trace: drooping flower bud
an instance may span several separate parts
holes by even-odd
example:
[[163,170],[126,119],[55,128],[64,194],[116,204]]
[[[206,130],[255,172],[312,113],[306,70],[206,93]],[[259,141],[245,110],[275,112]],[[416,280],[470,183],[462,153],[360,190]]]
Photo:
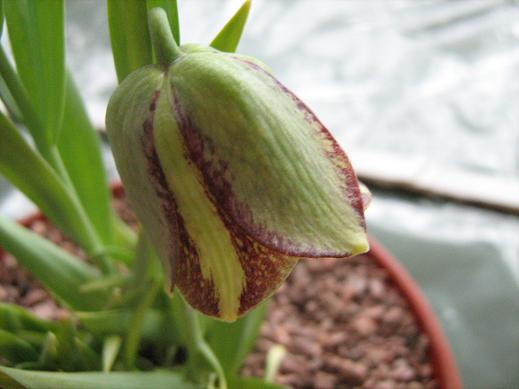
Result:
[[194,45],[186,45],[175,49],[171,63],[147,66],[129,75],[115,92],[109,104],[106,123],[115,160],[129,200],[153,244],[165,267],[170,286],[176,285],[189,303],[205,314],[232,321],[273,293],[300,258],[346,257],[367,251],[368,246],[359,184],[346,155],[328,131],[306,105],[276,79],[265,66],[252,58]]

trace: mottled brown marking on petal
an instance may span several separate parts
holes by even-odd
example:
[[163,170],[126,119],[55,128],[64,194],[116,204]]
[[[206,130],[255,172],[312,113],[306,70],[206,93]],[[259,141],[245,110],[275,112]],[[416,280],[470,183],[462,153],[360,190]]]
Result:
[[147,169],[154,184],[154,189],[157,195],[161,200],[161,205],[168,221],[167,228],[171,237],[170,242],[170,249],[172,254],[169,259],[172,273],[168,274],[171,284],[171,289],[176,284],[188,302],[195,308],[208,315],[217,316],[219,308],[214,286],[212,281],[203,279],[196,247],[186,230],[183,218],[179,212],[175,199],[168,186],[156,149],[154,141],[154,130],[153,121],[157,101],[160,95],[160,91],[156,91],[149,107],[150,115],[143,125],[144,132],[141,141],[142,147],[148,163]]
[[[175,95],[175,91],[173,88],[174,102],[173,109],[186,146],[186,158],[189,158],[197,167],[200,172],[203,179],[203,186],[208,197],[212,202],[229,230],[233,230],[237,228],[236,218],[232,218],[231,215],[240,215],[240,219],[248,221],[252,220],[252,214],[246,203],[237,203],[230,181],[232,177],[228,167],[228,163],[216,154],[212,139],[203,135],[201,131],[196,128],[191,119],[183,110],[180,99]],[[254,237],[263,236],[262,243],[268,248],[267,242],[278,241],[282,241],[285,239],[279,234],[259,228],[254,229],[250,221],[251,226],[249,234],[252,230]],[[313,253],[309,252],[306,256],[312,256]]]
[[205,314],[212,316],[218,316],[219,312],[219,303],[215,292],[216,290],[212,280],[208,280],[203,277],[197,252],[193,242],[184,226],[184,222],[180,219],[181,228],[179,228],[181,244],[183,248],[183,253],[182,260],[178,262],[177,271],[177,285],[186,300],[195,308]]
[[[187,157],[197,166],[203,178],[203,185],[209,197],[218,210],[223,209],[225,214],[232,217],[231,225],[238,224],[250,235],[267,247],[284,255],[313,258],[320,257],[345,257],[351,254],[347,252],[332,252],[318,251],[311,248],[305,250],[299,249],[298,244],[268,226],[255,222],[252,212],[246,201],[238,201],[230,183],[233,179],[232,175],[223,156],[216,155],[213,140],[198,129],[183,108],[181,99],[176,93],[174,85],[171,85],[174,98],[173,110],[185,142],[188,153]],[[343,182],[342,190],[346,201],[351,205],[353,212],[357,217],[359,224],[365,229],[365,222],[363,214],[363,205],[357,179],[347,156],[328,130],[324,126],[310,109],[295,95],[269,73],[256,64],[238,57],[230,57],[242,65],[267,76],[274,86],[279,89],[292,100],[307,122],[313,126],[322,143],[325,157],[331,160]]]
[[[245,285],[240,297],[240,307],[237,315],[241,315],[258,304],[274,292],[287,277],[300,258],[284,255],[261,244],[240,227],[226,211],[226,207],[222,205],[232,201],[232,187],[225,177],[227,162],[216,158],[213,150],[206,150],[211,148],[211,139],[202,139],[201,132],[196,129],[188,116],[183,111],[179,100],[175,98],[175,104],[174,109],[179,127],[184,137],[187,147],[186,157],[191,159],[199,169],[204,180],[204,187],[206,195],[214,205],[226,228],[230,233],[232,243],[238,256],[245,275]],[[210,155],[213,160],[209,162],[204,156]],[[220,190],[209,190],[216,186]],[[245,208],[242,212],[248,212]]]
[[239,258],[245,274],[246,282],[245,286],[240,297],[240,304],[239,315],[241,315],[258,304],[273,293],[282,284],[298,261],[299,258],[282,255],[260,244],[244,234],[242,234],[241,238],[233,234],[233,241],[240,244],[241,248]]
[[268,76],[277,87],[290,97],[297,107],[304,115],[305,120],[309,123],[316,126],[323,140],[327,145],[326,149],[328,150],[326,156],[333,160],[338,171],[343,178],[346,184],[343,189],[347,199],[358,216],[362,226],[366,228],[364,216],[363,218],[364,210],[363,203],[358,181],[348,157],[333,136],[317,117],[311,109],[291,91],[271,74],[253,62],[234,56],[233,55],[233,59],[244,64],[254,70]]
[[[259,226],[246,226],[251,228],[245,229],[236,222],[236,215],[251,224],[252,216],[247,204],[238,204],[231,185],[232,178],[227,162],[215,153],[213,141],[195,126],[192,119],[182,107],[182,102],[175,94],[174,84],[172,90],[174,98],[173,110],[186,146],[186,157],[198,168],[206,194],[215,207],[226,228],[230,232],[232,243],[238,256],[245,275],[245,283],[240,299],[239,316],[262,301],[275,291],[286,278],[300,257],[316,257],[314,252],[303,253],[299,256],[294,256],[289,250],[281,252],[267,243],[275,241],[290,243],[283,237],[269,231]],[[312,124],[323,143],[326,157],[332,160],[344,183],[343,189],[345,196],[359,217],[359,221],[364,224],[362,201],[356,176],[346,155],[330,133],[322,124],[311,110],[289,90],[273,77],[255,64],[240,60],[248,66],[269,76],[275,86],[291,98],[308,123]],[[341,253],[340,258],[347,255]]]
[[180,257],[180,249],[178,237],[177,208],[174,199],[167,187],[166,181],[155,149],[153,133],[154,132],[153,121],[157,101],[160,95],[160,91],[156,90],[153,96],[149,108],[149,113],[148,117],[143,124],[143,133],[140,139],[143,152],[147,161],[147,169],[152,182],[156,194],[161,201],[161,207],[168,221],[165,227],[171,237],[169,241],[170,263],[164,268],[169,272],[166,277],[169,288],[172,289],[175,283],[176,271],[175,271],[177,262]]

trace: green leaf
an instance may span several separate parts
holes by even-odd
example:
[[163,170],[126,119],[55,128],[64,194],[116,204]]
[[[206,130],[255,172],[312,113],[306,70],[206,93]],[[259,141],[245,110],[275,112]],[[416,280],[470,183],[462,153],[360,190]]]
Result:
[[31,360],[35,360],[39,357],[35,349],[27,342],[15,335],[6,331],[0,329],[0,357],[4,358],[8,360],[12,363],[16,363]]
[[270,383],[258,378],[252,377],[233,377],[229,382],[229,388],[252,389],[290,389],[287,386],[278,384]]
[[55,329],[56,323],[51,321],[43,320],[30,313],[26,310],[15,304],[0,303],[0,328],[10,331],[28,330],[35,331],[41,331],[46,332]]
[[147,312],[149,311],[159,289],[159,282],[152,282],[147,289],[146,292],[141,295],[141,299],[135,308],[129,325],[125,340],[124,356],[127,368],[134,369],[141,338],[143,335],[143,328]]
[[4,79],[0,75],[0,98],[6,107],[12,119],[19,122],[22,118],[22,116],[18,106],[7,86]]
[[104,243],[109,244],[112,240],[112,226],[110,202],[110,195],[105,171],[102,159],[100,140],[89,119],[81,97],[71,74],[67,72],[67,80],[63,126],[58,144],[59,152],[81,202],[97,233]]
[[[85,328],[89,331],[98,336],[125,335],[129,328],[133,314],[132,310],[128,309],[119,309],[115,310],[109,310],[89,312],[75,312],[79,319],[81,326]],[[147,311],[142,326],[141,336],[144,341],[164,341],[164,334],[165,324],[163,314],[158,310],[152,309]]]
[[82,340],[77,337],[74,339],[75,343],[76,354],[78,357],[79,363],[78,368],[72,369],[75,371],[90,371],[88,370],[96,371],[100,370],[101,366],[101,360],[99,355],[88,345]]
[[203,337],[200,324],[200,320],[201,315],[198,313],[186,303],[178,291],[176,293],[170,301],[171,310],[170,313],[170,321],[175,331],[179,337],[179,344],[185,345],[187,350],[187,362],[191,374],[196,374],[204,362],[212,369],[220,383],[222,388],[226,388],[226,374],[219,360],[207,342]]
[[0,38],[2,35],[3,31],[4,13],[3,0],[0,0]]
[[86,371],[99,370],[101,366],[101,357],[96,353],[86,344],[79,338],[77,330],[74,324],[69,320],[65,320],[60,322],[59,330],[56,334],[57,338],[57,366],[59,370],[68,371]]
[[85,310],[99,309],[106,300],[107,296],[101,291],[89,293],[80,293],[80,286],[98,275],[97,271],[82,261],[56,246],[47,240],[19,225],[0,216],[0,246],[15,256],[19,264],[31,270],[32,274],[51,292],[62,301],[73,308]]
[[56,334],[52,332],[48,332],[46,335],[40,356],[38,360],[39,365],[39,369],[53,370],[57,369],[58,351],[58,340]]
[[[1,372],[0,373],[0,387],[6,389],[26,389],[26,388],[10,377]],[[29,362],[29,364],[33,365],[33,362]]]
[[[57,226],[71,236],[91,255],[96,254],[102,251],[96,233],[89,222],[88,218],[80,204],[72,192],[64,184],[46,161],[32,149],[21,135],[5,116],[0,113],[0,167],[0,174],[4,175],[7,179],[37,205],[44,214]],[[102,266],[104,257],[96,258]]]
[[81,285],[80,290],[83,292],[88,292],[96,290],[109,289],[116,287],[121,287],[128,283],[132,279],[130,275],[126,274],[117,273],[115,274],[95,279],[85,284]]
[[273,382],[276,375],[278,371],[282,361],[286,354],[286,349],[282,345],[276,344],[270,348],[267,354],[265,368],[265,380],[268,382]]
[[116,253],[112,253],[111,255],[114,259],[118,259],[122,262],[129,264],[133,259],[133,251],[135,247],[137,241],[137,237],[134,231],[125,223],[114,213],[112,217],[113,245],[119,247],[122,252]]
[[25,387],[29,389],[140,389],[144,388],[163,389],[201,389],[201,387],[187,381],[178,373],[166,371],[144,372],[125,372],[103,373],[92,372],[90,373],[68,373],[54,372],[28,371],[0,366],[0,385],[3,383],[7,389]]
[[9,331],[17,336],[27,342],[36,349],[40,350],[44,344],[46,336],[49,332],[36,331],[26,330],[18,330],[16,331]]
[[260,327],[265,315],[267,304],[263,303],[250,312],[245,316],[232,323],[228,323],[217,321],[211,326],[207,335],[209,344],[219,360],[227,374],[233,374],[237,372],[246,356],[254,346]]
[[7,89],[6,94],[12,96],[12,102],[6,104],[11,104],[10,112],[15,114],[14,119],[18,119],[16,109],[17,108],[25,125],[32,135],[36,147],[44,159],[48,161],[55,171],[67,182],[69,181],[67,174],[60,157],[57,148],[54,144],[50,145],[45,132],[44,126],[34,108],[30,97],[19,76],[12,66],[3,48],[0,45],[0,73]]
[[[4,79],[0,75],[0,98],[8,110],[10,115],[16,120],[20,119],[21,115],[18,107],[13,97],[8,89]],[[0,38],[3,32],[4,18],[4,13],[3,0],[0,0]]]
[[141,0],[107,0],[108,14],[108,19],[112,49],[116,71],[120,83],[128,74],[141,67],[152,63],[152,53],[150,40],[148,32],[147,13],[147,6],[145,1]]
[[59,156],[58,151],[54,145],[49,145],[43,125],[34,108],[30,97],[19,76],[14,69],[9,60],[2,46],[0,46],[0,73],[10,96],[11,96],[23,119],[24,124],[30,132],[35,143],[36,147],[41,154],[51,165],[58,172],[65,178],[65,171]]
[[221,51],[228,52],[235,52],[240,40],[250,10],[251,2],[250,0],[246,0],[231,19],[227,23],[218,34],[211,43],[210,46]]
[[65,88],[64,8],[63,0],[36,1],[26,0],[19,0],[15,1],[9,1],[4,4],[9,36],[19,75],[31,97],[36,111],[44,127],[46,138],[49,144],[55,144],[58,138],[63,116]]
[[122,338],[119,336],[110,336],[105,339],[103,344],[102,359],[103,372],[109,372],[112,368],[121,347],[122,342]]
[[180,45],[180,33],[178,12],[177,1],[175,0],[147,0],[147,5],[149,9],[156,7],[160,7],[164,9],[168,17],[169,24],[171,28],[174,38],[178,45]]

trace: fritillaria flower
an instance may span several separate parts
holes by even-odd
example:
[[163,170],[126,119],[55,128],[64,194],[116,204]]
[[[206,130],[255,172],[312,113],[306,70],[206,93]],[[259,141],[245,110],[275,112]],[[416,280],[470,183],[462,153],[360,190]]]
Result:
[[347,156],[330,133],[308,107],[270,73],[267,67],[255,59],[196,45],[173,47],[173,54],[168,62],[141,68],[127,77],[112,96],[107,113],[107,126],[116,163],[129,200],[164,266],[170,289],[175,285],[190,305],[204,313],[231,322],[276,291],[300,258],[347,257],[368,251],[361,189]]

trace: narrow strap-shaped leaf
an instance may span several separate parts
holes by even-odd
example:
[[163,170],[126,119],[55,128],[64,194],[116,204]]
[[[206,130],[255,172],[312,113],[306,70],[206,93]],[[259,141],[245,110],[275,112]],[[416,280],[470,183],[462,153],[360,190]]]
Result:
[[80,95],[72,76],[67,72],[65,107],[63,121],[63,126],[58,144],[59,152],[81,202],[99,236],[105,244],[110,244],[112,240],[112,227],[110,203],[110,197],[105,170],[103,165],[100,140],[88,117],[87,113]]
[[[128,331],[131,321],[133,313],[131,309],[118,309],[116,310],[109,310],[90,312],[75,312],[82,326],[97,336],[124,335]],[[149,309],[146,313],[142,327],[141,335],[143,340],[148,341],[164,341],[164,329],[165,319],[163,314],[159,310],[153,309]]]
[[97,271],[86,263],[59,248],[49,241],[5,218],[0,216],[0,246],[16,257],[19,264],[31,270],[32,274],[51,292],[62,301],[74,309],[86,310],[99,309],[106,300],[107,296],[103,291],[94,291],[90,293],[81,293],[80,286],[84,283],[98,276]]
[[25,388],[27,387],[23,386],[11,377],[5,374],[4,372],[0,371],[0,386],[1,388],[10,389],[27,389]]
[[141,67],[152,63],[152,51],[148,33],[147,10],[146,2],[142,0],[107,0],[110,37],[117,76],[120,83],[131,72]]
[[56,323],[51,321],[43,320],[35,316],[19,306],[14,304],[0,303],[0,328],[10,331],[30,330],[31,331],[50,331],[55,329]]
[[7,86],[4,79],[0,75],[0,98],[6,107],[8,111],[10,116],[16,121],[20,121],[22,118],[20,111],[17,104]]
[[226,374],[218,357],[207,342],[202,333],[200,324],[200,320],[201,315],[188,305],[177,291],[173,299],[170,300],[171,312],[171,321],[180,338],[178,343],[186,346],[188,357],[188,365],[192,374],[196,374],[196,371],[199,365],[200,358],[204,359],[214,372],[219,381],[219,384],[222,389],[227,389]]
[[265,315],[267,304],[263,303],[243,317],[232,323],[227,323],[215,320],[214,324],[210,329],[208,334],[209,344],[218,358],[227,374],[233,374],[237,372],[247,354],[250,352],[255,343],[260,327]]
[[33,101],[35,109],[44,127],[45,137],[50,144],[55,144],[58,138],[63,115],[65,88],[64,24],[64,5],[62,0],[35,1],[29,0],[17,0],[4,3],[7,24],[11,45],[16,62],[18,72]]
[[96,371],[100,370],[101,366],[101,361],[100,357],[93,348],[86,343],[78,337],[75,337],[74,342],[77,357],[77,361],[76,365],[72,371]]
[[9,331],[11,332],[20,338],[26,341],[34,347],[35,349],[40,350],[44,343],[45,342],[46,332],[38,331],[24,330],[20,330],[18,331]]
[[0,73],[10,94],[16,103],[23,117],[23,121],[27,128],[29,130],[37,148],[45,159],[49,160],[50,148],[45,137],[44,129],[40,119],[34,109],[33,104],[19,76],[8,59],[3,47],[0,46]]
[[135,232],[114,213],[112,219],[113,245],[127,251],[130,255],[119,255],[122,253],[116,253],[112,254],[113,259],[118,259],[126,263],[131,263],[133,256],[131,255],[136,243],[137,239]]
[[0,38],[2,35],[3,31],[4,13],[3,0],[0,0]]
[[74,368],[78,361],[77,355],[78,351],[75,346],[74,341],[76,331],[70,320],[67,319],[59,323],[59,327],[56,333],[56,361],[60,368],[65,371],[73,371]]
[[[30,389],[113,389],[117,388],[132,389],[152,388],[155,389],[201,389],[201,386],[186,381],[180,372],[163,371],[149,372],[115,372],[111,373],[93,372],[72,373],[54,372],[32,371],[11,368],[0,366],[0,384],[7,382],[10,386],[5,386],[7,389],[24,387]],[[13,386],[16,384],[20,386]]]
[[159,289],[159,282],[152,282],[145,293],[141,297],[141,299],[137,305],[131,319],[125,341],[125,348],[124,350],[125,362],[128,369],[133,369],[137,356],[138,348],[142,334],[143,325],[145,320],[146,314],[150,308],[154,300]]
[[[2,77],[0,77],[0,98],[8,110],[11,115],[14,116],[20,117],[18,109],[15,102],[6,85]],[[0,38],[3,34],[4,16],[4,11],[3,0],[0,0]]]
[[246,0],[231,19],[227,23],[218,34],[211,43],[210,46],[221,51],[230,52],[235,52],[241,38],[242,33],[250,10],[251,2],[250,0]]
[[103,343],[102,358],[102,364],[103,372],[109,372],[112,368],[121,347],[122,342],[122,338],[119,336],[110,336],[105,339]]
[[59,324],[59,328],[56,334],[57,338],[57,357],[56,361],[60,370],[69,371],[85,371],[98,370],[101,365],[101,358],[92,348],[79,339],[76,327],[71,320],[62,320]]
[[45,337],[40,355],[38,362],[41,365],[35,368],[40,369],[51,369],[55,370],[57,368],[58,352],[58,340],[56,334],[53,332],[48,332]]
[[21,80],[10,63],[3,48],[0,45],[0,73],[7,88],[17,107],[25,125],[30,132],[37,148],[44,159],[48,161],[55,170],[64,180],[68,182],[68,177],[56,147],[48,143],[42,122],[34,109],[33,104]]
[[84,292],[88,292],[90,291],[106,289],[116,287],[121,287],[128,283],[131,279],[131,276],[119,273],[115,273],[117,274],[97,278],[90,282],[81,285],[80,290]]
[[147,0],[148,9],[152,8],[157,7],[163,8],[166,12],[168,19],[174,38],[178,45],[180,45],[180,31],[179,18],[178,13],[177,0]]
[[[102,251],[101,244],[86,215],[81,205],[76,198],[43,158],[31,148],[12,124],[4,115],[0,113],[0,171],[8,180],[36,204],[49,219],[64,231],[69,234],[92,256]],[[95,257],[106,271],[110,265],[104,256]]]
[[38,354],[30,344],[17,336],[9,332],[0,329],[0,357],[4,358],[8,360],[13,363],[19,363],[19,362],[35,360],[38,358]]
[[270,348],[267,354],[265,366],[265,381],[269,382],[273,382],[283,359],[286,354],[286,350],[281,344],[276,344]]

